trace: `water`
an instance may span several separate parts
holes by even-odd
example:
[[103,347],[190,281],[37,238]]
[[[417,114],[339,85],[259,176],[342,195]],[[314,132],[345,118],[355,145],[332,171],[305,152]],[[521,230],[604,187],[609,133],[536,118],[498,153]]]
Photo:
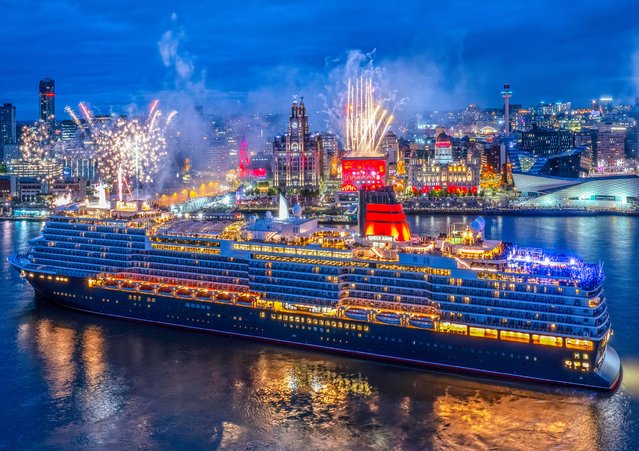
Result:
[[[0,449],[202,449],[480,449],[639,449],[639,346],[637,342],[639,272],[638,253],[639,219],[618,217],[562,218],[487,218],[487,236],[565,252],[569,250],[592,262],[604,261],[607,274],[606,287],[615,334],[612,341],[624,364],[624,383],[613,395],[563,388],[508,383],[450,375],[215,336],[110,320],[35,304],[31,288],[7,265],[6,258],[12,251],[25,251],[28,239],[37,235],[42,224],[25,222],[0,222],[0,288],[2,307],[0,311]],[[424,216],[409,218],[415,233],[435,234],[461,218]]]

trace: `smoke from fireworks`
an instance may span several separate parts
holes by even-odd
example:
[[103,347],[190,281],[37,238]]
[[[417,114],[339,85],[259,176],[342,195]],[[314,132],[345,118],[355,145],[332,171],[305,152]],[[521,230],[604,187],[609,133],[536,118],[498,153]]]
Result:
[[346,111],[346,122],[345,126],[346,136],[346,148],[351,152],[351,156],[371,156],[380,154],[379,147],[383,138],[386,134],[393,119],[393,115],[389,114],[382,106],[381,102],[377,101],[374,96],[372,79],[359,77],[353,85],[349,79]]
[[151,105],[148,116],[142,119],[111,118],[107,121],[100,121],[96,119],[91,111],[84,103],[80,103],[79,107],[85,122],[81,121],[78,115],[69,107],[64,108],[80,129],[93,143],[93,150],[98,163],[98,170],[103,181],[109,184],[115,184],[119,172],[128,179],[135,179],[139,183],[152,183],[160,170],[162,160],[167,154],[166,149],[167,145],[164,134],[176,112],[171,112],[163,122],[162,113],[158,106],[159,100],[154,100]]

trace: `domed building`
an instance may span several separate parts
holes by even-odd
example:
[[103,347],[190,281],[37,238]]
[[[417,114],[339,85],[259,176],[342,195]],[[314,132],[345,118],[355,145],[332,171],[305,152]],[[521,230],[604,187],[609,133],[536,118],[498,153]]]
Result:
[[452,138],[438,127],[434,147],[434,156],[426,161],[417,157],[417,152],[412,152],[410,157],[409,186],[424,193],[431,191],[441,191],[451,194],[476,194],[480,181],[481,157],[478,149],[471,149],[465,159],[455,159],[453,153]]

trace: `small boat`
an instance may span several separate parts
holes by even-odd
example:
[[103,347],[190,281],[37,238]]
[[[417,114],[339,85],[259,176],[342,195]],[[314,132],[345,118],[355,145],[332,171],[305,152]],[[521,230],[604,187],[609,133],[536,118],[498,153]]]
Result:
[[172,294],[173,290],[172,287],[168,286],[163,286],[159,288],[158,288],[157,292],[159,293],[157,294]]
[[344,311],[344,315],[350,319],[366,321],[369,317],[370,311],[366,309],[354,308],[349,308]]
[[204,300],[211,300],[212,295],[210,292],[204,291],[200,291],[196,293],[196,297],[199,299]]
[[409,321],[410,325],[414,326],[415,327],[427,329],[433,329],[434,327],[434,323],[431,317],[423,316],[416,315],[412,317],[411,317]]
[[390,312],[381,312],[376,315],[375,319],[379,322],[380,322],[388,324],[399,325],[401,322],[401,318],[399,314],[398,313]]
[[192,296],[192,294],[190,290],[183,288],[176,290],[175,296],[185,298],[191,298]]
[[216,296],[216,300],[220,302],[229,303],[231,303],[232,299],[233,299],[231,294],[225,293],[218,293]]
[[134,283],[130,282],[125,282],[121,284],[121,289],[126,290],[132,291],[136,289],[136,285]]
[[154,289],[153,285],[149,284],[144,284],[140,286],[139,290],[145,292],[153,292],[154,290]]
[[104,285],[107,287],[118,287],[119,283],[117,280],[111,279],[107,279],[104,281]]
[[236,300],[236,304],[246,306],[253,306],[256,300],[254,296],[242,295],[243,296],[239,296]]

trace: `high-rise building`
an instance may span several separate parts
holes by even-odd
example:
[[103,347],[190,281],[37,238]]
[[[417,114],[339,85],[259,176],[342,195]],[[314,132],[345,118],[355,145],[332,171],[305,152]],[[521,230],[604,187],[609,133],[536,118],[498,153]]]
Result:
[[45,78],[40,81],[39,86],[40,120],[48,122],[50,129],[52,133],[55,126],[55,81],[50,78]]
[[283,191],[301,189],[319,189],[320,181],[320,161],[318,149],[311,139],[305,106],[302,98],[300,104],[294,101],[291,110],[287,135],[280,137],[276,137],[273,143],[273,185]]
[[16,107],[9,103],[6,103],[0,107],[0,161],[4,161],[6,156],[5,153],[5,146],[11,146],[15,145],[17,141],[16,132]]
[[597,166],[601,168],[612,168],[622,166],[625,158],[625,150],[627,127],[622,125],[607,123],[600,123],[597,130],[596,149]]

